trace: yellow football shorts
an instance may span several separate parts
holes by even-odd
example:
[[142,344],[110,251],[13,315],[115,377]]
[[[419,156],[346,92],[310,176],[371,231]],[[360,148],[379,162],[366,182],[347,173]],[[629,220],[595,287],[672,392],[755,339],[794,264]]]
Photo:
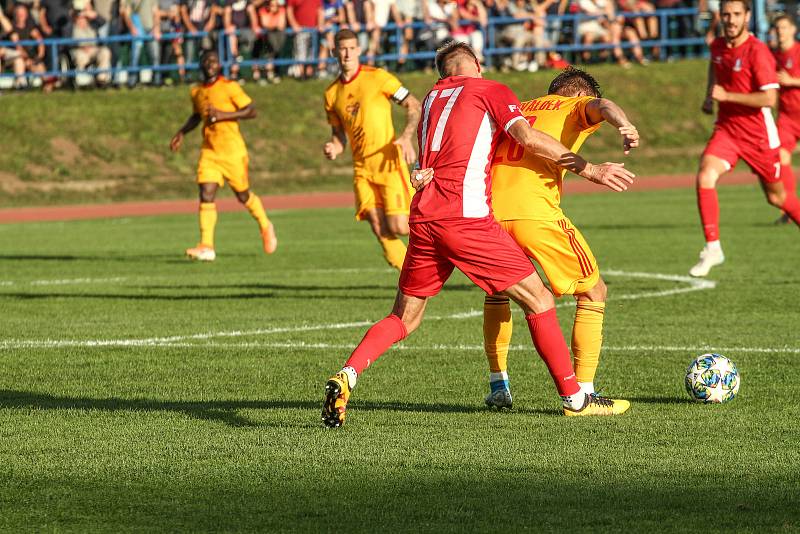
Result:
[[415,191],[410,183],[409,172],[404,162],[391,172],[370,174],[364,171],[357,171],[354,180],[355,204],[356,212],[355,216],[356,220],[365,220],[367,211],[378,208],[382,209],[386,215],[409,215],[411,199]]
[[596,260],[586,241],[578,229],[574,227],[569,219],[565,218],[555,221],[515,220],[504,221],[500,224],[514,239],[528,256],[542,268],[556,296],[586,292],[596,285],[600,275]]
[[235,192],[241,192],[249,189],[248,162],[248,158],[247,154],[241,155],[234,155],[223,157],[201,155],[198,166],[196,183],[200,184],[207,183],[216,183],[222,188],[226,181]]

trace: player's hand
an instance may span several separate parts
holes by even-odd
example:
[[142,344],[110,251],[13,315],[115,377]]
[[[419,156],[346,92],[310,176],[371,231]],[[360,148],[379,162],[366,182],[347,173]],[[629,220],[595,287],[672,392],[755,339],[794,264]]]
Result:
[[209,104],[207,108],[207,120],[209,124],[214,124],[219,121],[222,117],[222,112],[213,106]]
[[422,190],[427,184],[431,182],[434,176],[434,170],[431,168],[427,168],[423,169],[416,169],[411,172],[410,181],[413,188],[417,191]]
[[639,139],[640,139],[638,131],[631,123],[630,125],[619,127],[618,130],[623,139],[623,151],[625,155],[628,155],[633,148],[637,148],[639,145]]
[[728,93],[721,85],[715,84],[712,89],[711,98],[718,102],[723,102],[727,101],[728,97]]
[[714,101],[710,96],[705,99],[703,104],[701,108],[702,112],[709,115],[713,114],[713,103]]
[[405,161],[408,165],[412,165],[416,160],[416,153],[412,143],[410,139],[404,136],[402,136],[393,142],[402,152]]
[[788,72],[784,70],[780,70],[777,74],[778,83],[782,86],[790,86],[793,80],[792,76]]
[[591,164],[587,164],[587,169],[581,174],[591,181],[598,184],[603,185],[615,191],[620,192],[627,190],[629,185],[633,184],[635,175],[631,172],[624,168],[624,163],[613,163],[607,162],[599,165]]
[[184,135],[182,131],[178,131],[173,137],[170,143],[170,148],[172,152],[177,152],[181,147]]
[[336,143],[330,141],[324,144],[323,150],[325,157],[330,160],[335,160],[338,155],[342,153],[343,150],[341,146]]

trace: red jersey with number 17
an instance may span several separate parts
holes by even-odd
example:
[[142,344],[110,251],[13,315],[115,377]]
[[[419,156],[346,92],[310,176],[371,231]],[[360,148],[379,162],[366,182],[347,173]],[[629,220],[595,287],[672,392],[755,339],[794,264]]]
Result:
[[[729,92],[740,93],[751,93],[779,88],[774,58],[766,45],[751,34],[746,41],[737,47],[728,47],[724,38],[716,38],[710,46],[711,56],[716,82]],[[757,108],[729,102],[720,102],[716,127],[727,131],[737,140],[759,145],[768,144],[771,149],[779,145],[776,126],[769,107]]]
[[422,120],[418,128],[421,168],[433,168],[435,177],[424,189],[413,196],[409,222],[422,222],[448,218],[482,218],[491,214],[490,171],[491,159],[500,138],[516,120],[523,120],[518,99],[510,89],[501,83],[480,78],[454,76],[439,80],[424,99]]
[[[784,70],[790,75],[795,78],[800,78],[800,43],[795,42],[789,49],[785,51],[778,49],[773,51],[778,70]],[[781,115],[790,115],[792,119],[800,121],[800,87],[786,87],[782,86],[780,89],[779,111]]]

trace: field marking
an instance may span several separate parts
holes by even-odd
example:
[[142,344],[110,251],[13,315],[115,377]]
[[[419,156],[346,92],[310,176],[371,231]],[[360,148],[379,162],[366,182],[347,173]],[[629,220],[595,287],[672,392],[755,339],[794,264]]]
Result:
[[108,278],[85,278],[63,279],[48,279],[25,281],[0,281],[0,286],[30,285],[35,286],[66,285],[93,284],[99,284],[119,282],[127,280],[127,277],[110,277]]
[[[0,340],[0,350],[31,348],[74,348],[121,347],[149,347],[164,346],[191,341],[202,341],[216,338],[241,337],[328,330],[335,330],[371,326],[375,322],[370,320],[341,323],[330,323],[246,330],[238,330],[158,337],[126,339],[62,340],[47,339],[43,340]],[[688,286],[658,291],[643,292],[617,296],[608,300],[631,300],[662,297],[696,291],[712,289],[716,287],[716,282],[696,279],[687,276],[640,272],[630,272],[615,270],[606,270],[605,275],[635,278],[652,279],[682,283]],[[472,310],[441,316],[427,316],[426,321],[453,320],[467,319],[482,316],[482,310]],[[574,299],[556,304],[558,308],[575,307]],[[73,279],[71,280],[54,280],[48,282],[75,282],[94,279]],[[199,344],[189,344],[194,347]]]

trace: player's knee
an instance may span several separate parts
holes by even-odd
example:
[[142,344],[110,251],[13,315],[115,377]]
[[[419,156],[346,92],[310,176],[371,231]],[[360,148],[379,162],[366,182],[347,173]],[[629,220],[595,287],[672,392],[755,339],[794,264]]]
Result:
[[405,219],[393,217],[387,221],[388,230],[393,236],[404,235],[409,235],[409,230],[408,221]]
[[240,203],[244,204],[248,201],[250,197],[250,193],[249,189],[239,192],[235,192],[236,196]]
[[791,165],[791,153],[785,149],[780,149],[780,161],[781,165]]
[[698,188],[714,188],[718,179],[718,175],[715,170],[712,169],[707,166],[702,166],[699,171],[697,175],[696,183]]
[[607,286],[602,278],[598,278],[597,283],[591,289],[579,295],[575,295],[577,300],[588,300],[594,302],[605,302],[607,298]]
[[785,191],[771,191],[767,193],[767,199],[770,204],[776,207],[781,208],[785,202],[786,198]]

